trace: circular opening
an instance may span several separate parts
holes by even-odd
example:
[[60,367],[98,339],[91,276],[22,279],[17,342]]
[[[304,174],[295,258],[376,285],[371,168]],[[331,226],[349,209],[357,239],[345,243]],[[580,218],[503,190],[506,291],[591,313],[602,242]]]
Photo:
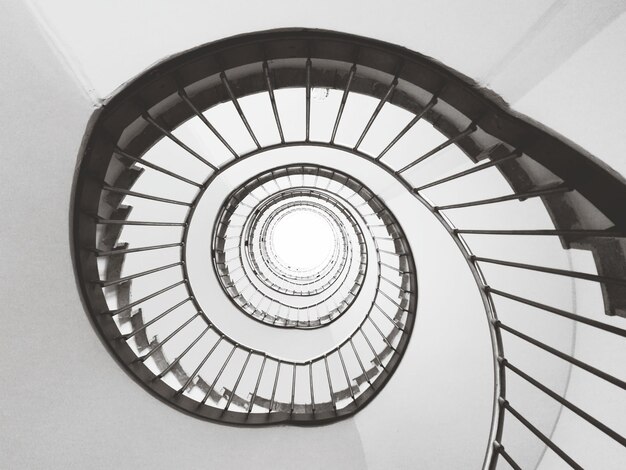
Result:
[[297,271],[306,271],[317,267],[327,259],[335,244],[334,236],[328,221],[316,212],[302,209],[290,213],[277,222],[269,241],[280,261],[291,269]]
[[[213,264],[223,289],[240,310],[257,320],[273,326],[303,329],[315,329],[329,324],[346,312],[356,300],[366,280],[368,243],[373,245],[376,235],[370,231],[369,224],[379,219],[381,228],[386,226],[378,206],[377,213],[366,214],[371,208],[372,194],[364,185],[324,167],[309,165],[281,166],[258,174],[240,186],[223,203],[213,233]],[[333,196],[334,192],[343,192],[339,198]],[[278,156],[279,151],[270,151],[270,155]],[[375,218],[368,223],[366,216]],[[333,192],[326,190],[333,184]],[[367,231],[369,238],[365,237],[363,229]]]

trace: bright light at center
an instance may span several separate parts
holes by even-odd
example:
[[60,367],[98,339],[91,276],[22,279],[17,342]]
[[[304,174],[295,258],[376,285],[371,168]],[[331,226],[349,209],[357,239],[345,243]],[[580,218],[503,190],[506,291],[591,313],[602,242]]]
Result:
[[310,210],[297,210],[280,219],[274,228],[272,243],[275,251],[281,261],[296,270],[308,270],[316,267],[326,260],[334,245],[334,236],[328,221],[319,214]]

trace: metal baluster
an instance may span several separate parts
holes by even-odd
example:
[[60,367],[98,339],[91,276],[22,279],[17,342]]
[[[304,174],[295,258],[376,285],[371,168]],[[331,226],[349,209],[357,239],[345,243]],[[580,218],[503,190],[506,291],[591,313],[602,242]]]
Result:
[[310,390],[310,394],[312,406],[312,412],[315,413],[315,409],[316,405],[315,404],[314,389],[313,380],[312,367],[312,363],[313,362],[309,361],[309,372]]
[[369,384],[371,385],[371,382],[369,377],[364,367],[359,354],[358,353],[351,338],[350,337],[349,342],[357,360],[360,367],[364,376]]
[[183,305],[187,302],[191,300],[191,297],[189,297],[169,308],[149,321],[143,324],[142,326],[131,332],[120,336],[121,339],[127,340],[144,330],[148,327],[178,308]]
[[254,403],[256,399],[258,390],[260,383],[264,370],[267,358],[267,354],[264,354],[262,363],[259,372],[253,393],[250,399],[250,404],[247,413],[251,412],[254,405]]
[[543,343],[520,332],[504,324],[500,321],[495,322],[495,326],[504,330],[560,358],[604,380],[613,384],[622,389],[626,390],[626,382],[621,380],[569,355],[563,353]]
[[551,390],[516,367],[503,358],[499,358],[501,364],[505,367],[512,371],[556,401],[567,408],[592,425],[616,441],[623,446],[626,447],[626,438],[625,438],[610,428],[588,414],[558,394]]
[[398,83],[397,78],[394,78],[383,97],[379,102],[366,125],[353,149],[358,151],[358,148],[361,144],[372,125],[382,109],[385,103],[389,100],[395,89]]
[[138,356],[133,362],[145,362],[153,354],[157,351],[161,349],[167,342],[181,331],[188,325],[196,318],[201,314],[197,313],[190,318],[181,325],[169,335],[161,342],[157,346],[152,349],[146,354],[142,356]]
[[103,312],[112,316],[118,315],[123,312],[128,310],[135,306],[153,298],[161,294],[171,290],[178,286],[186,283],[188,281],[184,280],[175,283],[160,290],[146,296],[140,299],[134,301],[124,306],[117,308],[116,310]]
[[305,142],[310,142],[310,131],[311,109],[311,60],[309,57],[306,62],[306,121],[305,128],[306,126],[305,138]]
[[396,172],[396,174],[400,174],[404,172],[418,164],[454,143],[455,143],[473,133],[477,128],[475,124],[471,123],[466,129],[433,149],[412,162]]
[[141,198],[155,201],[165,203],[176,205],[181,205],[191,207],[192,205],[191,203],[165,198],[160,197],[137,192],[121,188],[113,187],[105,184],[102,189],[114,193],[121,194],[129,196]]
[[250,358],[252,353],[252,350],[250,350],[247,356],[243,366],[232,390],[228,400],[225,409],[224,407],[225,412],[229,407],[236,392],[238,386],[245,371]]
[[514,416],[519,421],[537,437],[560,457],[569,465],[576,470],[584,470],[581,466],[576,463],[570,456],[563,451],[547,437],[542,433],[509,404],[509,402],[501,399],[502,406]]
[[494,441],[494,447],[497,453],[501,455],[514,470],[523,470],[519,466],[505,450],[503,446],[497,441]]
[[331,377],[330,375],[327,357],[328,356],[324,355],[324,359],[328,382],[331,400],[333,408],[335,411],[337,409],[336,404],[336,400],[334,394]]
[[275,99],[274,91],[272,85],[270,77],[269,67],[267,61],[263,61],[263,66],[264,74],[269,95],[275,120],[279,134],[281,143],[285,143],[285,140],[281,123]]
[[161,372],[152,380],[160,379],[166,375],[173,367],[177,365],[180,361],[207,332],[213,327],[210,323],[189,345],[181,354],[176,357],[174,361],[173,361]]
[[293,414],[294,410],[295,391],[296,377],[296,365],[297,364],[293,363],[293,367],[292,382],[291,396],[290,413]]
[[176,396],[182,394],[191,384],[193,380],[197,375],[206,362],[224,338],[224,335],[222,334],[210,350],[201,361],[194,371],[188,378],[184,385],[176,392]]
[[348,96],[352,81],[356,72],[356,64],[353,64],[349,72],[347,81],[338,111],[337,115],[333,129],[331,138],[329,143],[333,144],[335,139],[336,135],[340,122],[344,109]]
[[514,160],[522,156],[522,152],[518,150],[514,150],[509,153],[505,157],[495,158],[490,161],[483,163],[471,168],[431,182],[414,189],[414,191],[419,191],[463,177],[506,162]]
[[201,403],[201,404],[205,404],[219,379],[224,371],[236,349],[238,348],[239,344],[234,344],[226,360],[222,365],[217,375],[214,379],[210,387]]
[[475,262],[481,262],[529,270],[551,274],[564,276],[596,282],[626,286],[626,279],[616,278],[591,274],[582,272],[559,269],[521,263],[505,261],[496,259],[473,256],[470,259]]
[[164,222],[142,221],[132,221],[117,219],[107,219],[96,216],[95,219],[97,224],[108,225],[149,226],[163,226],[161,227],[169,226],[173,227],[174,226],[184,227],[187,225],[186,222],[178,223],[180,222]]
[[513,300],[542,310],[547,311],[572,320],[577,321],[602,330],[624,337],[626,337],[626,330],[621,328],[610,325],[578,315],[553,307],[508,293],[486,286],[485,289],[487,292]]
[[141,247],[121,249],[115,249],[107,251],[97,250],[95,252],[98,257],[114,256],[117,255],[133,253],[147,251],[157,250],[175,247],[183,247],[183,242],[177,242],[179,243],[174,243]]
[[274,402],[277,385],[279,377],[281,364],[282,360],[278,360],[277,368],[274,383],[270,401],[269,409],[268,413],[272,413],[274,406]]
[[557,184],[535,190],[498,197],[479,200],[475,201],[439,206],[435,206],[434,210],[438,211],[462,208],[478,206],[515,200],[524,201],[529,198],[539,197],[549,195],[567,192],[572,190],[563,184]]
[[196,115],[209,129],[227,149],[235,158],[240,158],[236,151],[232,148],[226,140],[221,134],[210,122],[204,115],[193,103],[189,98],[184,89],[181,88],[178,93],[183,100],[192,110]]
[[167,130],[158,123],[156,121],[147,111],[142,116],[142,118],[155,127],[162,133],[184,150],[197,159],[215,171],[219,171],[218,167],[212,164],[204,158]]
[[221,71],[220,78],[228,94],[231,101],[235,107],[238,114],[239,114],[240,118],[257,148],[260,149],[261,147],[250,125],[247,120],[239,103],[233,92],[229,82],[225,73]]
[[179,180],[188,184],[194,186],[198,188],[202,188],[202,184],[196,182],[175,173],[164,168],[160,166],[150,162],[144,159],[135,157],[127,153],[116,147],[114,152],[123,157],[147,167],[166,175]]
[[375,159],[375,160],[379,161],[406,133],[434,107],[437,103],[437,98],[434,94],[432,98],[427,105],[406,125],[400,132],[385,148]]
[[163,266],[131,275],[111,280],[97,280],[93,282],[103,287],[108,287],[134,279],[165,270],[173,267],[180,266],[184,263],[181,262],[174,263]]
[[342,367],[348,387],[351,396],[354,401],[355,397],[347,371],[343,357],[341,351],[340,347],[337,351],[338,352]]

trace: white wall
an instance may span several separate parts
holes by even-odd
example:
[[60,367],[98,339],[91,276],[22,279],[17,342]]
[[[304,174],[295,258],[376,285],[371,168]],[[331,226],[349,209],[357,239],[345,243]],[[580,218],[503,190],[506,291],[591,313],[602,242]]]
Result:
[[322,429],[284,428],[268,431],[211,425],[178,412],[153,399],[124,373],[98,340],[81,305],[71,264],[68,223],[71,186],[82,134],[93,107],[39,31],[37,23],[23,5],[2,3],[0,7],[0,53],[4,65],[0,80],[2,94],[0,147],[2,151],[2,252],[2,311],[0,381],[1,411],[0,467],[10,469],[63,468],[79,469],[142,468],[204,468],[218,464],[222,468],[290,468],[296,461],[299,468],[365,468],[365,463],[354,421],[338,422],[335,435]]
[[[388,395],[403,388],[407,375],[395,377],[380,397],[354,419],[322,428],[276,428],[272,432],[207,424],[177,412],[152,399],[117,366],[93,332],[80,303],[70,260],[68,220],[72,178],[82,135],[95,105],[127,80],[164,57],[215,39],[243,32],[291,26],[319,27],[365,35],[400,44],[429,55],[493,88],[519,110],[568,136],[625,174],[623,151],[626,95],[622,88],[626,74],[624,2],[542,1],[484,2],[397,2],[392,5],[376,2],[320,1],[303,8],[291,2],[211,2],[119,1],[101,2],[32,0],[28,3],[0,2],[0,56],[4,63],[0,77],[0,148],[2,152],[1,296],[3,301],[0,346],[2,354],[0,396],[10,398],[1,410],[0,462],[7,468],[205,467],[216,463],[222,468],[387,468],[372,414],[382,416],[396,405]],[[414,464],[409,452],[420,446],[431,452],[423,468],[450,468],[450,460],[436,461],[437,452],[424,441],[399,453],[406,435],[395,429],[390,435],[396,439],[393,469]],[[577,448],[590,437],[566,420],[554,435],[564,447]],[[574,374],[567,396],[593,396],[585,376]],[[584,332],[578,343],[581,353],[595,351],[600,339]],[[605,469],[625,458],[617,448],[607,448]],[[410,354],[424,359],[419,343],[412,342]],[[431,436],[422,427],[419,436],[443,441],[445,434]],[[541,468],[559,468],[548,454]],[[623,348],[603,350],[623,358]],[[435,412],[423,421],[437,424]],[[610,408],[624,413],[611,398]],[[586,455],[585,462],[593,462],[594,455]]]

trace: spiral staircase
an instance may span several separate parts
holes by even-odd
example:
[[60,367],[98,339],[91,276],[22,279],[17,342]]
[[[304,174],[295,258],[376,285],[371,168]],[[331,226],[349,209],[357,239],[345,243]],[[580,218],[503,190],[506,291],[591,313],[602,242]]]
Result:
[[[376,452],[377,468],[448,468],[452,459],[426,465],[419,442],[446,442],[432,453],[467,455],[466,468],[620,468],[626,465],[623,352],[626,310],[626,182],[616,172],[570,141],[508,108],[501,99],[454,70],[416,52],[365,37],[315,29],[281,29],[232,37],[201,46],[161,61],[116,91],[92,116],[81,150],[71,196],[71,246],[76,282],[90,323],[139,396],[157,410],[165,408],[196,429],[212,429],[246,445],[246,436],[275,436],[270,453],[280,453],[282,439],[296,452],[290,433],[315,454],[325,452],[315,441],[323,434],[339,442],[342,431],[355,423]],[[577,349],[577,336],[592,338],[614,356]],[[119,427],[120,437],[139,443],[147,438]],[[115,406],[133,415],[122,394],[114,397]],[[332,454],[336,468],[359,467]],[[568,435],[582,435],[586,445],[574,446]],[[295,258],[308,252],[316,253],[307,264]],[[570,386],[573,380],[587,385],[584,393]],[[464,439],[473,451],[462,451]]]
[[[203,47],[164,62],[127,86],[99,113],[86,146],[76,187],[74,233],[78,278],[95,324],[120,362],[151,392],[170,405],[197,416],[236,424],[321,423],[351,415],[373,399],[399,365],[415,323],[418,288],[415,263],[398,214],[387,208],[385,194],[369,188],[376,179],[390,179],[442,224],[466,261],[482,300],[490,333],[494,363],[492,424],[484,461],[485,468],[495,468],[500,460],[519,469],[518,456],[508,450],[506,423],[515,420],[527,430],[524,439],[537,439],[572,468],[583,468],[523,411],[532,397],[508,392],[506,383],[520,378],[621,446],[626,445],[623,435],[553,390],[542,358],[540,368],[508,343],[521,342],[531,346],[534,361],[543,355],[562,361],[554,367],[576,367],[616,388],[626,389],[626,383],[597,365],[581,361],[551,344],[550,334],[537,331],[542,316],[556,316],[619,338],[626,334],[619,326],[542,301],[541,291],[556,277],[563,288],[574,279],[602,287],[603,313],[612,316],[623,314],[624,257],[606,256],[606,252],[620,253],[626,186],[581,151],[510,113],[463,78],[417,54],[363,38],[316,31],[281,31],[240,37]],[[324,214],[334,233],[333,251],[316,266],[303,270],[290,266],[275,253],[274,228],[291,212],[312,211]],[[579,271],[555,265],[562,252],[574,248],[593,252],[596,270]],[[330,160],[368,167],[370,181],[361,181],[324,163]],[[226,294],[237,311],[221,312],[215,297]],[[506,238],[506,254],[488,247],[493,238]],[[253,328],[230,318],[242,314],[263,324]],[[279,355],[274,345],[291,341],[304,343]],[[334,347],[320,347],[319,333],[335,339]],[[193,142],[190,137],[202,125],[207,139]],[[411,206],[402,206],[402,218],[411,217]],[[530,284],[517,272],[532,273]]]

